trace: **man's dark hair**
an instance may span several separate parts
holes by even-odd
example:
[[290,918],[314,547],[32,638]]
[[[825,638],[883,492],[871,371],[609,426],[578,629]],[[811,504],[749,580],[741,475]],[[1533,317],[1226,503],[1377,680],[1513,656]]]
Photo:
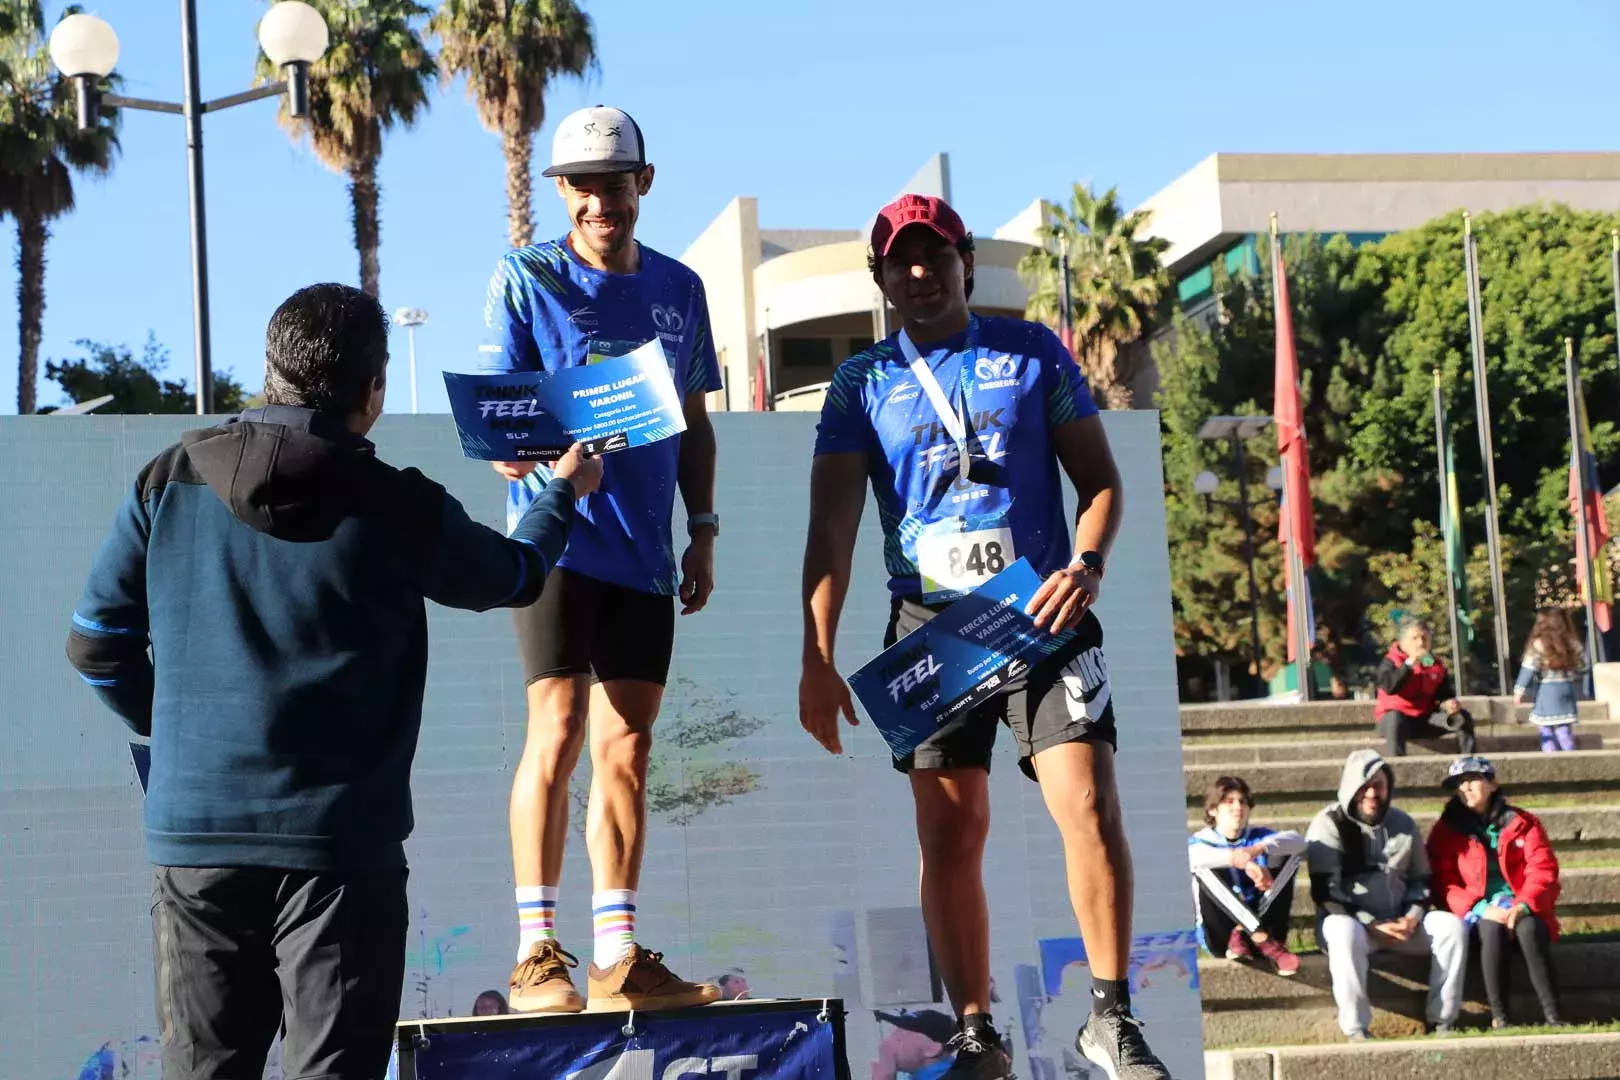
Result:
[[[869,247],[867,261],[868,269],[874,280],[881,287],[880,269],[882,259]],[[964,259],[975,252],[974,236],[970,232],[953,246]],[[966,298],[971,299],[974,286],[974,274],[970,272],[965,276],[964,289]]]
[[304,287],[285,300],[272,316],[267,327],[264,394],[270,404],[297,406],[343,417],[364,409],[375,381],[383,378],[388,356],[389,321],[378,301],[360,290],[343,284],[326,283]]
[[1215,822],[1215,809],[1233,792],[1240,792],[1245,804],[1252,809],[1254,802],[1250,787],[1243,778],[1232,776],[1220,776],[1211,784],[1204,801],[1204,818],[1207,826],[1213,826]]

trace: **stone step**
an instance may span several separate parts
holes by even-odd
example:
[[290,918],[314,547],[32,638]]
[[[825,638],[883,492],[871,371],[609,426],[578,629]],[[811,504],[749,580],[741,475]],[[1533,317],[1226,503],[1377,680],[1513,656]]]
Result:
[[[1596,912],[1620,907],[1620,867],[1586,868],[1579,867],[1560,870],[1561,889],[1557,905],[1559,913]],[[1294,893],[1293,915],[1297,918],[1304,916],[1314,916],[1315,908],[1310,896],[1309,880],[1302,869]],[[1620,955],[1614,963],[1620,966]]]
[[[1579,808],[1531,810],[1547,831],[1555,846],[1562,843],[1610,844],[1620,842],[1620,805]],[[1277,830],[1293,830],[1305,835],[1312,817],[1288,817],[1274,818],[1268,815],[1263,804],[1256,812],[1255,821]],[[1407,808],[1425,837],[1439,816],[1439,810],[1430,805],[1421,809]],[[1201,817],[1189,817],[1189,832],[1202,828],[1204,824]]]
[[[1209,741],[1183,745],[1183,765],[1240,768],[1253,764],[1334,759],[1341,761],[1353,750],[1368,748],[1384,752],[1382,740],[1373,731],[1358,736],[1327,739],[1276,739],[1272,741],[1254,740],[1241,742]],[[1478,730],[1476,752],[1490,756],[1506,753],[1540,752],[1539,734],[1533,727],[1504,728],[1492,733],[1485,729]],[[1576,745],[1581,751],[1620,747],[1620,723],[1609,721],[1589,725],[1584,722],[1576,726]],[[1455,737],[1435,740],[1408,741],[1408,756],[1438,755],[1450,759],[1459,755]]]
[[[1567,753],[1507,753],[1493,756],[1500,783],[1512,792],[1537,791],[1591,792],[1598,789],[1620,792],[1620,750],[1596,750]],[[1335,797],[1343,768],[1343,758],[1314,761],[1261,763],[1244,767],[1243,775],[1257,796],[1276,801],[1320,796],[1324,802]],[[1440,785],[1451,761],[1439,755],[1421,755],[1389,760],[1395,775],[1396,802],[1444,793]],[[1204,765],[1184,766],[1185,790],[1190,801],[1202,806],[1202,798],[1213,781],[1230,770],[1223,767]]]
[[[1347,729],[1313,726],[1289,729],[1183,732],[1182,745],[1195,747],[1214,746],[1268,745],[1289,742],[1304,742],[1365,737],[1376,738],[1375,723],[1366,718],[1364,722]],[[1539,729],[1528,721],[1509,721],[1505,719],[1501,723],[1479,722],[1476,728],[1477,734],[1496,736],[1515,734],[1537,735]],[[1620,719],[1589,719],[1582,719],[1575,729],[1578,733],[1595,734],[1611,742],[1620,742]]]
[[1437,1038],[1392,1042],[1263,1048],[1205,1052],[1205,1080],[1368,1080],[1457,1080],[1462,1076],[1477,1080],[1612,1080],[1620,1075],[1620,1033]]
[[[1303,729],[1356,729],[1369,727],[1375,720],[1375,706],[1372,700],[1314,702],[1306,704],[1269,704],[1253,701],[1187,704],[1179,707],[1183,734],[1256,732],[1261,731],[1295,731]],[[1510,698],[1465,697],[1460,699],[1481,727],[1489,723],[1507,724],[1516,717],[1527,722],[1531,706],[1515,706]],[[1579,704],[1579,715],[1583,721],[1610,720],[1608,704],[1588,700]]]
[[[1326,955],[1305,954],[1297,976],[1280,978],[1268,966],[1209,959],[1199,960],[1199,974],[1206,1047],[1341,1042]],[[1611,1021],[1620,1007],[1620,990],[1613,973],[1620,964],[1620,942],[1576,941],[1555,944],[1553,958],[1564,1019],[1577,1023]],[[1383,1038],[1419,1035],[1423,1029],[1428,961],[1424,958],[1375,953],[1368,987],[1374,1008],[1373,1035]],[[1526,1024],[1540,1023],[1542,1018],[1521,962],[1515,959],[1511,975],[1510,1021]],[[1488,1028],[1489,1014],[1477,963],[1470,961],[1461,1026]]]

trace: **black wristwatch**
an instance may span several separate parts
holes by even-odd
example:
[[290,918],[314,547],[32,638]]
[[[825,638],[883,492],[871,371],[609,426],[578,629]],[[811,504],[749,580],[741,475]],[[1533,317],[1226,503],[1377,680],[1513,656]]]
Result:
[[1088,550],[1079,553],[1071,563],[1071,567],[1077,566],[1086,572],[1100,578],[1104,575],[1105,565],[1105,560],[1102,554],[1094,550]]

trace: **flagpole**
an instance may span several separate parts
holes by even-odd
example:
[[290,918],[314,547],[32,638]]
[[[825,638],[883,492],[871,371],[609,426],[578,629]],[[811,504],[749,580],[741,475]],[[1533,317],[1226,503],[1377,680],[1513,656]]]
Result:
[[1572,339],[1566,336],[1566,376],[1572,452],[1571,465],[1577,479],[1576,556],[1578,565],[1577,584],[1583,576],[1585,584],[1581,591],[1586,618],[1586,643],[1589,662],[1595,663],[1600,659],[1596,615],[1596,585],[1589,533],[1587,472],[1584,459],[1585,449],[1581,435],[1579,402],[1580,386]]
[[1436,430],[1438,468],[1437,472],[1440,488],[1440,515],[1443,539],[1447,546],[1446,598],[1452,649],[1454,683],[1461,693],[1465,687],[1465,676],[1461,643],[1455,580],[1449,565],[1450,543],[1444,535],[1448,530],[1443,526],[1449,515],[1449,492],[1446,453],[1446,420],[1440,373],[1438,368],[1433,370],[1434,390],[1434,410]]
[[1476,244],[1471,227],[1471,216],[1466,210],[1463,215],[1464,227],[1465,267],[1477,421],[1486,485],[1486,511],[1487,543],[1491,581],[1499,695],[1505,696],[1509,693],[1508,652],[1508,625],[1500,545],[1500,535],[1485,355],[1483,342],[1482,313]]
[[[1620,229],[1611,230],[1611,276],[1617,331],[1620,331]],[[1617,362],[1620,362],[1620,332],[1617,332]]]
[[1072,305],[1070,274],[1069,241],[1067,223],[1060,225],[1059,240],[1059,254],[1062,307],[1060,321],[1060,329],[1069,348],[1073,349]]
[[[1312,701],[1311,666],[1311,646],[1315,628],[1309,624],[1308,580],[1298,542],[1301,531],[1296,527],[1300,498],[1291,489],[1289,468],[1283,467],[1282,507],[1286,522],[1285,533],[1291,540],[1285,545],[1286,567],[1290,608],[1293,614],[1293,646],[1295,653],[1296,678],[1301,702]],[[1282,291],[1279,286],[1283,273],[1277,213],[1270,213],[1270,233],[1273,267],[1274,325],[1279,326],[1283,323]],[[1310,498],[1307,490],[1302,498]]]

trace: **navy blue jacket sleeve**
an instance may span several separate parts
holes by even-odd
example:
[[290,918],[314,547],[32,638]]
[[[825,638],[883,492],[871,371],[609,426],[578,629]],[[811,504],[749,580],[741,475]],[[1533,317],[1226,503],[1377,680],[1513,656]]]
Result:
[[562,554],[574,518],[576,498],[571,482],[555,478],[530,506],[509,538],[470,519],[459,502],[446,493],[442,531],[423,559],[416,566],[423,595],[441,605],[480,612],[497,607],[523,607],[536,601],[546,578]]
[[83,678],[135,733],[150,736],[154,685],[152,665],[148,654],[149,622],[146,587],[146,562],[150,521],[137,482],[124,499],[111,530],[93,564],[84,593],[72,617],[67,647],[68,659]]

